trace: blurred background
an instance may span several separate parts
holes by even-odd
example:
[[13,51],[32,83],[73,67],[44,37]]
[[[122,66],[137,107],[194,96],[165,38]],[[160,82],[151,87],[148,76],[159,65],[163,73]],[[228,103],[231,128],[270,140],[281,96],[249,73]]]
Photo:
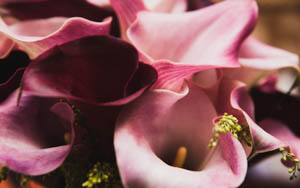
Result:
[[254,32],[254,36],[262,41],[267,43],[284,49],[300,55],[300,0],[257,0],[259,7],[259,18],[257,26]]

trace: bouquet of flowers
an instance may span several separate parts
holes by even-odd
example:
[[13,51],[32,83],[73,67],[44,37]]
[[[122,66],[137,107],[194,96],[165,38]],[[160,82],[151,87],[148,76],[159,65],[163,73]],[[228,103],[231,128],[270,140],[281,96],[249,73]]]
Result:
[[[258,8],[256,0],[227,0],[217,3],[206,0],[0,0],[0,51],[2,79],[0,86],[0,180],[2,187],[96,188],[100,187],[157,188],[180,188],[184,187],[207,188],[253,187],[252,180],[262,186],[283,187],[300,185],[297,175],[300,170],[300,130],[297,124],[299,100],[299,60],[297,55],[262,43],[251,36],[258,17]],[[276,177],[277,168],[284,169],[284,173],[279,170]]]

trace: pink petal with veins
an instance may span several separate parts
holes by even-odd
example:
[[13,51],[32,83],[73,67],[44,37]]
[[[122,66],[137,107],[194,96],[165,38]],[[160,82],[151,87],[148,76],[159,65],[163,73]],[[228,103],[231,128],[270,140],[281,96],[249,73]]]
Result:
[[255,145],[254,152],[259,153],[274,150],[280,147],[284,147],[285,145],[284,143],[264,130],[254,122],[254,106],[252,101],[243,83],[236,81],[224,80],[221,84],[219,91],[219,93],[223,93],[219,99],[219,104],[220,114],[226,112],[230,114],[234,114],[239,120],[241,125],[245,125],[249,126],[253,140]]
[[279,121],[272,119],[265,119],[258,124],[267,132],[281,141],[287,145],[285,146],[290,146],[291,152],[295,154],[298,159],[300,156],[300,138],[295,135],[294,134],[286,125]]

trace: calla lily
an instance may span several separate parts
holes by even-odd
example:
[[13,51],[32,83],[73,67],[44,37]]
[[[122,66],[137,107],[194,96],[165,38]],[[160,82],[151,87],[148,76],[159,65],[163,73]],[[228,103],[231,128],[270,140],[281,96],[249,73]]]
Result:
[[33,95],[55,98],[65,98],[71,100],[87,119],[91,128],[101,141],[101,147],[103,151],[109,150],[102,155],[112,155],[112,137],[114,128],[114,124],[118,114],[123,105],[137,98],[148,88],[153,84],[157,77],[155,69],[151,66],[138,61],[138,55],[136,49],[128,43],[116,38],[107,36],[94,36],[75,40],[55,47],[40,56],[29,64],[22,78],[22,90]]
[[[34,175],[38,175],[47,173],[59,167],[70,152],[74,137],[73,129],[72,126],[74,117],[72,109],[66,104],[62,103],[58,103],[54,100],[36,97],[24,93],[19,105],[17,105],[18,92],[14,92],[8,99],[1,103],[0,108],[1,123],[0,130],[0,147],[1,151],[0,156],[0,164],[5,166],[14,171],[25,174]],[[64,139],[64,133],[71,133],[71,139],[70,143],[66,143]]]
[[[74,141],[73,118],[73,110],[65,103],[58,103],[58,99],[65,98],[74,101],[83,114],[89,114],[88,118],[94,116],[96,112],[104,111],[100,106],[107,106],[102,118],[97,114],[97,123],[102,122],[93,126],[109,130],[113,129],[114,118],[119,111],[121,105],[129,102],[137,97],[154,82],[157,76],[155,70],[150,66],[139,62],[136,50],[129,44],[113,37],[103,35],[78,39],[55,47],[47,51],[40,56],[27,67],[21,81],[22,90],[16,90],[8,99],[6,93],[1,93],[5,99],[0,105],[0,114],[2,122],[0,128],[0,146],[1,150],[0,163],[10,169],[23,174],[34,175],[44,174],[54,170],[62,164],[70,151]],[[20,69],[7,83],[0,85],[0,89],[15,88],[20,79],[23,70]],[[108,130],[103,137],[103,144],[109,143],[111,134]],[[64,140],[65,133],[71,134],[70,140]],[[119,107],[110,109],[113,104]]]
[[[138,0],[134,1],[127,1],[111,0],[112,6],[117,13],[120,20],[124,38],[128,38],[131,43],[135,46],[144,57],[150,61],[161,60],[168,60],[173,63],[180,63],[188,65],[215,65],[233,67],[238,66],[237,57],[239,46],[252,30],[255,24],[257,13],[257,4],[253,1],[226,1],[197,11],[178,14],[167,14],[145,11],[146,9],[142,2]],[[222,34],[218,34],[221,29]]]
[[[210,155],[211,150],[208,147],[215,125],[213,122],[226,112],[232,115],[238,119],[240,125],[249,128],[256,148],[256,152],[261,152],[273,150],[285,145],[282,142],[266,132],[253,121],[254,117],[253,104],[250,97],[245,89],[245,85],[237,81],[227,80],[220,77],[216,77],[215,81],[202,79],[201,74],[193,78],[194,82],[188,81],[188,87],[181,93],[158,89],[150,91],[123,110],[117,122],[114,139],[117,161],[122,180],[126,187],[181,187],[185,186],[192,187],[238,187],[242,182],[246,174],[247,166],[247,154],[249,157],[251,148],[243,145],[231,133],[221,134],[219,144],[215,149],[215,153]],[[181,146],[187,147],[187,157],[182,169],[171,166],[176,154],[176,150]],[[206,71],[198,73],[202,74]]]
[[[257,10],[255,5],[255,1],[244,1],[228,0],[221,3],[217,3],[212,6],[211,2],[206,0],[198,1],[189,1],[189,6],[193,9],[201,8],[200,10],[174,15],[159,14],[148,11],[139,0],[127,2],[125,1],[112,0],[112,4],[119,17],[123,31],[123,37],[128,39],[134,45],[137,47],[141,54],[141,58],[147,62],[157,64],[160,77],[165,77],[164,73],[159,71],[160,67],[176,67],[165,62],[167,65],[159,65],[158,60],[162,59],[171,61],[171,63],[181,63],[187,65],[217,65],[225,67],[236,67],[241,66],[241,68],[224,70],[224,75],[230,79],[236,79],[244,82],[250,86],[257,83],[255,81],[262,77],[284,68],[294,68],[298,67],[299,59],[297,55],[277,48],[266,45],[247,35],[252,31],[257,14]],[[287,83],[279,80],[287,80],[281,75],[275,83],[274,87],[269,89],[275,89],[287,92],[287,89],[281,89]],[[226,19],[232,14],[239,14],[239,16],[231,19],[231,23],[227,23]],[[222,34],[215,34],[213,31],[217,32],[222,31]],[[263,89],[265,81],[263,83],[259,83]],[[234,26],[228,28],[228,24],[233,24]],[[169,87],[159,85],[158,87],[171,88]],[[216,44],[221,40],[223,44]],[[200,16],[202,12],[206,16]],[[170,71],[168,71],[168,76],[170,75]],[[246,7],[244,11],[242,7]],[[204,70],[200,68],[198,71]],[[227,45],[226,41],[230,42]],[[224,59],[217,59],[220,57]]]
[[[185,78],[196,72],[219,67],[239,67],[238,56],[239,47],[243,41],[253,29],[257,15],[257,6],[255,1],[227,1],[195,11],[178,14],[173,14],[149,12],[141,1],[128,1],[111,0],[112,5],[119,17],[123,33],[123,37],[128,39],[140,52],[140,58],[146,62],[154,65],[158,71],[159,78],[154,87],[157,88],[171,89],[176,91],[180,90]],[[222,31],[221,35],[218,31]],[[233,16],[238,14],[240,16]]]
[[[275,47],[270,46],[261,42],[250,36],[242,43],[239,54],[239,61],[242,68],[236,69],[232,69],[224,70],[224,75],[231,79],[236,79],[242,81],[248,85],[248,87],[252,86],[256,84],[260,85],[262,90],[264,90],[268,92],[277,90],[286,93],[292,88],[293,82],[297,79],[298,75],[290,74],[291,71],[297,72],[299,65],[299,59],[298,55]],[[195,10],[203,8],[213,4],[213,2],[208,0],[203,0],[197,1],[193,0],[189,0],[190,8],[191,9]],[[290,69],[288,74],[283,74],[279,71],[284,70]],[[274,81],[272,85],[267,84],[270,80]],[[268,74],[268,78],[263,79],[258,83],[259,79],[266,77]],[[276,78],[271,74],[275,72]],[[235,1],[233,0],[225,0],[228,1]]]
[[91,104],[104,105],[121,105],[129,102],[138,96],[156,80],[156,71],[150,66],[139,62],[135,48],[129,44],[116,38],[102,35],[102,36],[88,37],[72,41],[55,47],[40,56],[29,65],[24,74],[22,81],[23,90],[39,96],[43,96],[59,98],[65,98],[79,101]]
[[[166,90],[152,90],[125,109],[118,120],[114,138],[114,142],[118,166],[121,176],[123,184],[127,187],[181,187],[185,186],[190,187],[235,187],[239,185],[244,178],[247,167],[247,161],[245,152],[241,144],[231,135],[223,135],[220,141],[222,144],[216,150],[209,161],[205,162],[210,152],[207,146],[212,135],[213,124],[211,120],[218,115],[213,104],[203,90],[197,86],[193,86],[181,93],[176,93]],[[180,146],[186,146],[188,154],[187,153],[186,169],[179,168],[171,166],[177,150]]]
[[[7,82],[0,84],[0,97],[1,101],[0,106],[0,117],[1,121],[0,130],[0,163],[2,167],[5,166],[10,169],[23,174],[34,175],[44,174],[54,170],[61,165],[71,149],[74,138],[73,124],[74,118],[73,110],[67,104],[58,102],[58,99],[43,98],[37,97],[23,92],[21,100],[19,99],[20,90],[16,89],[20,86],[20,81],[25,68],[19,68],[16,72]],[[65,133],[70,134],[70,140],[66,141],[64,138]]]

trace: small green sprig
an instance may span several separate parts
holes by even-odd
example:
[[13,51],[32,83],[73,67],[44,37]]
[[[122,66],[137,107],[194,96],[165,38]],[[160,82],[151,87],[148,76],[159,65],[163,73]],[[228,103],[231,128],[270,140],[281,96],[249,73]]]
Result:
[[236,138],[241,142],[244,143],[250,147],[252,141],[250,132],[249,127],[245,127],[239,124],[238,119],[232,115],[227,114],[229,113],[224,113],[224,114],[220,119],[215,125],[213,134],[213,138],[210,139],[210,143],[208,145],[209,148],[212,148],[216,146],[219,139],[219,133],[227,133],[229,132]]
[[295,179],[296,177],[297,179],[297,174],[296,176],[297,171],[300,171],[300,169],[299,162],[300,162],[298,158],[296,158],[294,153],[289,152],[287,149],[283,148],[279,148],[279,150],[281,153],[283,157],[282,158],[283,162],[284,161],[290,160],[293,164],[294,165],[290,168],[289,168],[288,172],[291,174],[290,179],[291,180]]
[[98,186],[99,185],[103,185],[100,187],[104,187],[108,185],[107,184],[113,184],[117,183],[115,181],[117,175],[118,177],[117,169],[114,167],[109,163],[103,162],[104,163],[96,162],[98,163],[94,164],[93,168],[89,170],[89,172],[87,176],[88,178],[88,180],[83,183],[82,182],[82,187],[93,188]]
[[29,180],[29,176],[23,175],[22,174],[20,181],[20,185],[23,187],[25,187],[27,184]]

